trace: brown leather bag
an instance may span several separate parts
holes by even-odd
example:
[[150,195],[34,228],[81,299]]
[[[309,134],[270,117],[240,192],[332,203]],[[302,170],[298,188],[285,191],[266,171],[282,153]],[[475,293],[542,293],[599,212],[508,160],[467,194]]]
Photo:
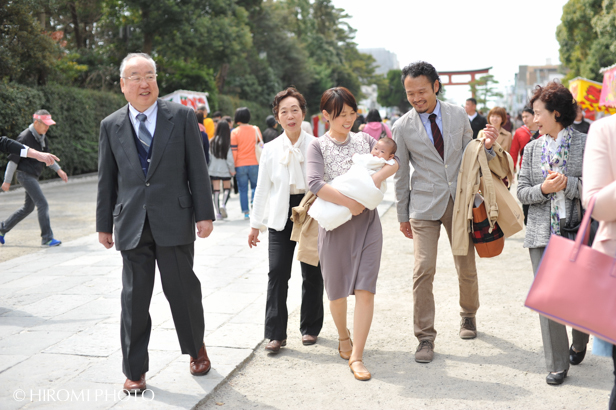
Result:
[[503,232],[496,221],[493,228],[491,229],[484,202],[482,201],[479,206],[473,208],[472,237],[474,245],[479,257],[484,258],[489,258],[497,256],[501,254],[503,250],[505,241],[505,236]]

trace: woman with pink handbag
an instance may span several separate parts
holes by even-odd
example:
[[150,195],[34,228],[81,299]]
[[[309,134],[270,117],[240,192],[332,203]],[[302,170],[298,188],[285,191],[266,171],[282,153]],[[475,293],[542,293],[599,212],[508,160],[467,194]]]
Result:
[[[584,160],[583,172],[584,176],[583,201],[586,207],[591,198],[595,197],[595,204],[592,215],[594,219],[599,221],[599,230],[591,247],[612,257],[616,254],[616,116],[611,116],[594,122],[590,128]],[[599,346],[608,347],[607,354],[611,353],[614,364],[616,377],[616,347],[595,337],[595,343],[593,347],[593,355],[597,352]],[[616,381],[610,399],[609,410],[616,410]]]
[[[529,251],[534,273],[536,275],[542,257],[551,235],[561,235],[561,227],[568,225],[574,226],[580,222],[578,215],[581,214],[578,185],[581,176],[586,135],[578,132],[571,127],[576,116],[577,104],[569,90],[560,83],[551,82],[545,87],[537,86],[530,102],[534,112],[534,121],[538,126],[542,136],[526,145],[520,173],[517,194],[522,204],[529,205],[527,230],[524,245]],[[549,372],[545,381],[552,386],[562,384],[567,375],[570,364],[578,365],[584,358],[589,336],[583,332],[572,329],[573,342],[570,347],[565,326],[540,315],[540,320],[546,363]],[[568,215],[575,220],[566,221]],[[570,212],[573,206],[577,212]]]

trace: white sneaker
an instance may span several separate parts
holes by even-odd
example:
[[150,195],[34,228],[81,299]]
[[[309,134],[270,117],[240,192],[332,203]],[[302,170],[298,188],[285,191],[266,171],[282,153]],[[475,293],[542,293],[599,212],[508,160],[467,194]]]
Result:
[[220,207],[220,211],[222,218],[227,218],[228,216],[227,212],[225,207]]

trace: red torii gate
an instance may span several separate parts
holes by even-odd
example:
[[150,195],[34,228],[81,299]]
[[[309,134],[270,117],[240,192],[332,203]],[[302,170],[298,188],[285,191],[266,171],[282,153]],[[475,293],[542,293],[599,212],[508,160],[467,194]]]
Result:
[[[448,77],[448,81],[441,84],[443,85],[468,85],[470,82],[475,80],[475,76],[479,74],[488,74],[490,69],[494,67],[488,67],[488,68],[472,70],[450,71],[442,71],[438,74],[442,76],[446,75]],[[454,82],[453,77],[455,76],[459,76],[462,75],[470,75],[471,77],[470,81],[462,81]],[[473,97],[475,97],[475,93],[473,91]]]

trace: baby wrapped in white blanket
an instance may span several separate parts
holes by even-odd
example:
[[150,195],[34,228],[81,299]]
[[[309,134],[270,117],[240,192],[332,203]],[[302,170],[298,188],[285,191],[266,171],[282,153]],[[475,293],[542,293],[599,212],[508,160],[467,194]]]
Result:
[[[392,139],[384,138],[374,146],[371,154],[354,154],[352,158],[353,164],[347,172],[333,179],[330,185],[344,195],[360,203],[367,208],[371,210],[375,209],[382,200],[386,189],[386,181],[381,182],[381,189],[377,188],[371,176],[381,169],[385,164],[394,165],[395,143]],[[317,198],[307,213],[327,231],[333,230],[350,220],[353,217],[349,208]]]

